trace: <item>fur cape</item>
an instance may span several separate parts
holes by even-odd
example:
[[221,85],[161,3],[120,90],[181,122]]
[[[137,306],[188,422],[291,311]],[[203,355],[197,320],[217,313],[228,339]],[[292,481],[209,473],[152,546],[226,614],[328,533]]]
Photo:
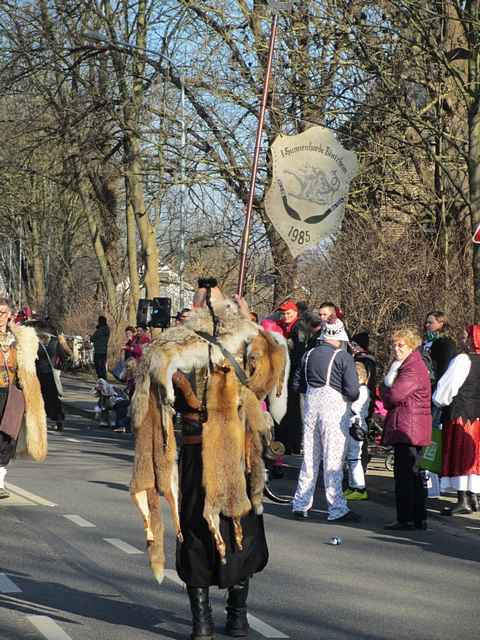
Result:
[[[288,360],[288,349],[253,323],[240,316],[236,303],[227,299],[214,307],[218,322],[218,342],[238,359],[244,358],[248,384],[241,384],[233,368],[217,346],[209,347],[209,343],[197,335],[195,330],[212,334],[212,320],[208,309],[198,309],[184,325],[168,330],[152,341],[139,366],[132,406],[132,415],[136,438],[134,469],[130,487],[132,498],[142,514],[150,562],[155,577],[161,583],[164,575],[164,529],[158,496],[163,495],[170,506],[177,537],[182,542],[178,502],[178,473],[173,418],[174,390],[171,376],[178,370],[187,373],[195,369],[208,368],[210,362],[213,366],[208,378],[206,395],[208,418],[203,427],[202,452],[205,503],[203,515],[214,539],[221,562],[225,560],[225,546],[220,533],[220,514],[232,518],[237,547],[242,548],[241,517],[253,509],[261,514],[264,478],[263,452],[263,438],[268,436],[270,422],[261,410],[260,401],[270,394],[281,396],[285,391],[285,372]],[[247,494],[246,473],[250,476],[250,498]],[[281,412],[281,407],[287,403],[281,400],[277,414]]]
[[25,398],[25,413],[24,422],[17,441],[16,455],[29,457],[38,462],[43,462],[47,455],[47,427],[45,409],[39,381],[37,377],[35,363],[37,356],[39,341],[34,328],[16,325],[12,323],[10,329],[15,337],[16,345],[17,369],[18,379]]

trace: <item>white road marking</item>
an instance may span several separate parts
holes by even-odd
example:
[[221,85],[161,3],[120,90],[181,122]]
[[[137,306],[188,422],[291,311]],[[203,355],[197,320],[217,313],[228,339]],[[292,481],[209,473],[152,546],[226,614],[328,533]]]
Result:
[[80,440],[73,438],[64,438],[64,440],[75,443],[81,443],[81,440]]
[[6,488],[19,495],[37,504],[42,506],[55,507],[58,505],[51,502],[41,497],[27,491],[17,486],[10,483],[6,483]]
[[123,541],[119,539],[113,538],[104,538],[104,541],[121,550],[128,554],[132,555],[137,554],[143,554],[144,552]]
[[64,515],[64,519],[65,518],[72,522],[80,527],[85,527],[85,528],[89,527],[92,528],[96,527],[96,525],[84,519],[80,516],[76,515]]
[[[401,536],[393,536],[393,534],[390,534],[386,532],[384,534],[386,542],[388,542],[391,537],[392,541],[398,542],[402,541],[411,542],[412,538],[411,537]],[[421,541],[416,538],[415,539],[415,545],[424,546],[432,546],[432,542],[429,542]]]
[[0,593],[20,593],[23,591],[4,573],[0,573]]
[[250,627],[266,638],[277,639],[282,639],[289,638],[289,636],[285,634],[271,626],[249,613],[247,615]]
[[26,617],[47,640],[72,640],[70,636],[64,632],[60,626],[47,616],[32,615]]
[[[253,629],[266,638],[277,639],[284,639],[289,638],[289,636],[269,625],[251,614],[248,614],[248,620],[251,627]],[[175,571],[170,569],[165,569],[165,577],[185,589],[185,584],[179,577]],[[154,626],[161,627],[162,623]]]
[[187,630],[190,626],[190,623],[172,622],[168,622],[166,621],[153,625],[153,628],[159,630],[159,631],[169,633],[168,637],[163,635],[158,635],[158,632],[155,636],[155,640],[171,640],[171,632],[178,634],[180,638],[181,637],[190,637],[189,634],[187,636]]

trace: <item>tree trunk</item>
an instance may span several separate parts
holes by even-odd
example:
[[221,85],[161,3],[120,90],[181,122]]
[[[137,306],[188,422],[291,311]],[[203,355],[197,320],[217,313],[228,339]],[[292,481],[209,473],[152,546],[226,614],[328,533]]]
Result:
[[141,241],[143,261],[145,269],[144,280],[147,298],[151,299],[159,296],[160,289],[159,284],[159,254],[156,239],[155,227],[151,223],[145,208],[142,172],[140,157],[140,144],[136,135],[130,135],[126,141],[128,152],[128,166],[126,174],[128,185],[129,203],[132,208]]
[[[480,223],[480,91],[479,91],[470,109],[468,122],[469,126],[469,180],[472,234]],[[480,245],[477,244],[473,246],[473,270],[474,304],[475,322],[480,323]]]
[[41,250],[41,239],[38,219],[32,218],[31,223],[31,231],[32,235],[31,239],[32,255],[33,286],[32,297],[31,301],[38,310],[44,311],[45,301],[45,273],[44,262]]
[[129,198],[127,198],[126,216],[127,236],[127,245],[128,265],[130,285],[130,290],[128,316],[130,324],[136,325],[136,311],[140,295],[140,290],[138,270],[137,251],[136,225],[134,211]]
[[97,259],[106,295],[108,307],[111,313],[116,317],[117,313],[117,300],[115,283],[109,268],[108,262],[101,240],[100,232],[97,225],[94,214],[92,212],[85,193],[83,185],[79,184],[79,193],[83,208],[84,213],[87,221],[92,241],[93,248]]
[[[143,78],[145,67],[145,59],[134,52],[133,61],[133,93],[131,101],[124,110],[125,118],[125,148],[127,163],[127,172],[129,203],[131,205],[138,229],[142,248],[142,254],[145,270],[144,279],[147,298],[152,299],[159,296],[160,291],[159,280],[159,254],[156,239],[156,228],[150,221],[145,209],[142,158],[139,130],[144,94]],[[135,41],[135,45],[138,50],[144,49],[147,44],[147,9],[146,0],[139,0],[137,6]]]
[[276,230],[267,216],[262,206],[261,215],[266,231],[267,238],[271,249],[275,274],[275,278],[273,294],[273,305],[276,306],[284,300],[288,296],[295,296],[297,273],[297,263],[290,254],[288,247]]
[[[478,31],[478,22],[480,18],[480,0],[474,0],[469,5],[469,11],[472,21],[469,26],[469,40],[470,58],[468,64],[468,77],[471,100],[468,115],[469,150],[468,157],[469,188],[472,231],[472,235],[480,223],[480,49],[480,39]],[[474,244],[472,253],[473,263],[474,311],[474,319],[476,323],[480,323],[480,245]]]

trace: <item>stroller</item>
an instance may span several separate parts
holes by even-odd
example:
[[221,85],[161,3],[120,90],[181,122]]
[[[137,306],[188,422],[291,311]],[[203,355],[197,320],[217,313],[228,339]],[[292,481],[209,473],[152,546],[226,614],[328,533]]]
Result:
[[384,417],[376,413],[374,413],[368,423],[369,428],[367,437],[368,447],[368,464],[373,457],[379,457],[384,459],[385,468],[389,471],[393,471],[394,465],[394,458],[393,447],[382,445],[383,427],[383,423]]
[[128,410],[130,403],[129,395],[121,388],[115,385],[110,384],[105,380],[101,378],[97,380],[92,392],[97,396],[97,405],[95,408],[95,418],[99,423],[100,427],[112,428],[111,412],[115,412],[115,431],[120,431],[125,432],[129,426]]

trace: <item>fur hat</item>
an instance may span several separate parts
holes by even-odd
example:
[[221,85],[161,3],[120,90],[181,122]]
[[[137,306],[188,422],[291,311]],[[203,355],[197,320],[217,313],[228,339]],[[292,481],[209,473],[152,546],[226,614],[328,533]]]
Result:
[[338,319],[331,323],[326,323],[323,328],[321,336],[325,340],[332,340],[343,341],[348,342],[349,340],[348,333],[347,335],[343,322]]

